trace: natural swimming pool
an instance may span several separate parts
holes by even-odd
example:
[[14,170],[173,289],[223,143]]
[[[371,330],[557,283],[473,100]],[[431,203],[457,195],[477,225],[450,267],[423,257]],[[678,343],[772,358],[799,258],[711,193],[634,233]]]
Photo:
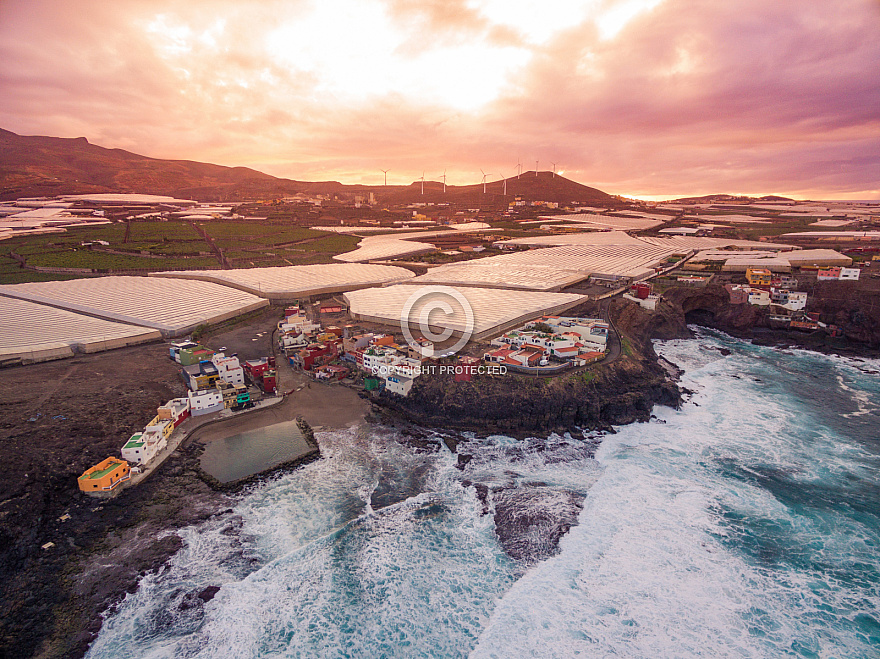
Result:
[[228,482],[241,479],[301,457],[315,449],[306,439],[295,421],[288,421],[236,434],[208,442],[200,460],[202,469],[222,482]]

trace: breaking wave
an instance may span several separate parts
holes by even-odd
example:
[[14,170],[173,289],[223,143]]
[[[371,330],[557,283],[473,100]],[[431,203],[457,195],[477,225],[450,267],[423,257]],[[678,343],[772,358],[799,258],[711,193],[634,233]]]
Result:
[[[452,454],[435,432],[417,445],[389,430],[373,428],[318,434],[325,459],[249,489],[231,512],[181,533],[186,545],[163,570],[147,576],[106,621],[89,657],[716,657],[874,657],[880,649],[880,438],[877,431],[880,403],[877,363],[757,347],[708,330],[695,339],[658,343],[656,350],[685,371],[682,384],[695,393],[680,411],[657,407],[655,421],[618,428],[619,433],[598,438],[561,436],[522,442],[505,437],[469,438]],[[215,596],[199,597],[208,586],[220,586]]]

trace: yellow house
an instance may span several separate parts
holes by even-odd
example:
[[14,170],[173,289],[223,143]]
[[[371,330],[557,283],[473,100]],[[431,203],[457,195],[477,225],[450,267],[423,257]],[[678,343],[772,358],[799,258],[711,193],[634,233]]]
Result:
[[175,428],[174,424],[169,420],[161,419],[158,414],[154,419],[149,422],[146,427],[146,431],[151,431],[161,430],[161,436],[167,440],[173,432]]
[[79,490],[89,494],[96,494],[107,493],[114,490],[130,478],[130,469],[127,462],[114,457],[109,457],[85,471],[78,479]]
[[746,276],[749,284],[753,286],[768,286],[772,284],[773,276],[772,272],[770,270],[761,268],[747,268],[746,272]]

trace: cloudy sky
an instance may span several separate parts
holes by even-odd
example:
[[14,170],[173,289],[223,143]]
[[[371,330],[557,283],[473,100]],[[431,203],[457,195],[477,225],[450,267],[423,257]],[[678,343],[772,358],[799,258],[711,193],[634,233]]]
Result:
[[181,158],[252,167],[277,175],[306,180],[381,183],[384,168],[390,183],[409,183],[423,175],[437,181],[446,169],[449,184],[478,183],[481,169],[494,179],[515,174],[518,161],[525,170],[556,168],[572,179],[613,193],[650,198],[709,193],[786,194],[803,198],[880,199],[880,0],[294,0],[257,2],[214,0],[0,0],[0,126],[18,133],[88,138],[91,142],[161,158]]

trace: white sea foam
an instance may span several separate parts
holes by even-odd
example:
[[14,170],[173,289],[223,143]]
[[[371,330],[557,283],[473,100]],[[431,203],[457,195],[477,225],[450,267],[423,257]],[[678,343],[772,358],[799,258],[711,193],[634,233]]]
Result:
[[[869,657],[880,647],[880,567],[876,496],[880,488],[878,452],[871,442],[871,410],[880,403],[880,390],[864,362],[764,349],[717,333],[702,332],[697,339],[656,344],[661,355],[684,368],[683,384],[695,392],[681,411],[656,408],[657,422],[627,426],[604,438],[593,461],[591,442],[567,436],[521,441],[499,436],[461,443],[459,451],[472,457],[464,466],[443,446],[435,453],[417,452],[395,440],[394,432],[375,429],[318,434],[325,459],[255,487],[241,496],[232,514],[181,532],[186,545],[161,573],[147,576],[105,625],[89,657],[505,657]],[[527,570],[504,555],[497,542],[491,508],[485,515],[475,487],[461,487],[464,479],[494,488],[544,488],[551,511],[558,490],[586,495],[579,525],[562,538],[559,553]],[[210,603],[180,608],[206,585],[223,586]]]
[[[760,483],[778,471],[795,487],[844,481],[847,475],[878,467],[877,457],[812,424],[801,403],[782,393],[780,383],[772,381],[768,354],[726,356],[697,341],[674,341],[658,346],[664,357],[689,369],[683,383],[698,392],[682,411],[654,410],[663,422],[631,426],[604,440],[596,456],[604,472],[589,492],[579,523],[561,543],[562,552],[529,572],[513,586],[497,606],[471,657],[775,657],[787,655],[824,656],[870,656],[877,646],[853,629],[852,621],[861,611],[877,615],[880,604],[876,582],[853,588],[839,574],[862,560],[880,569],[874,550],[878,531],[834,510],[801,510]],[[768,536],[780,543],[777,556],[771,543],[751,526],[768,525]],[[746,542],[756,545],[750,552],[740,550]],[[821,562],[837,568],[822,571]]]

